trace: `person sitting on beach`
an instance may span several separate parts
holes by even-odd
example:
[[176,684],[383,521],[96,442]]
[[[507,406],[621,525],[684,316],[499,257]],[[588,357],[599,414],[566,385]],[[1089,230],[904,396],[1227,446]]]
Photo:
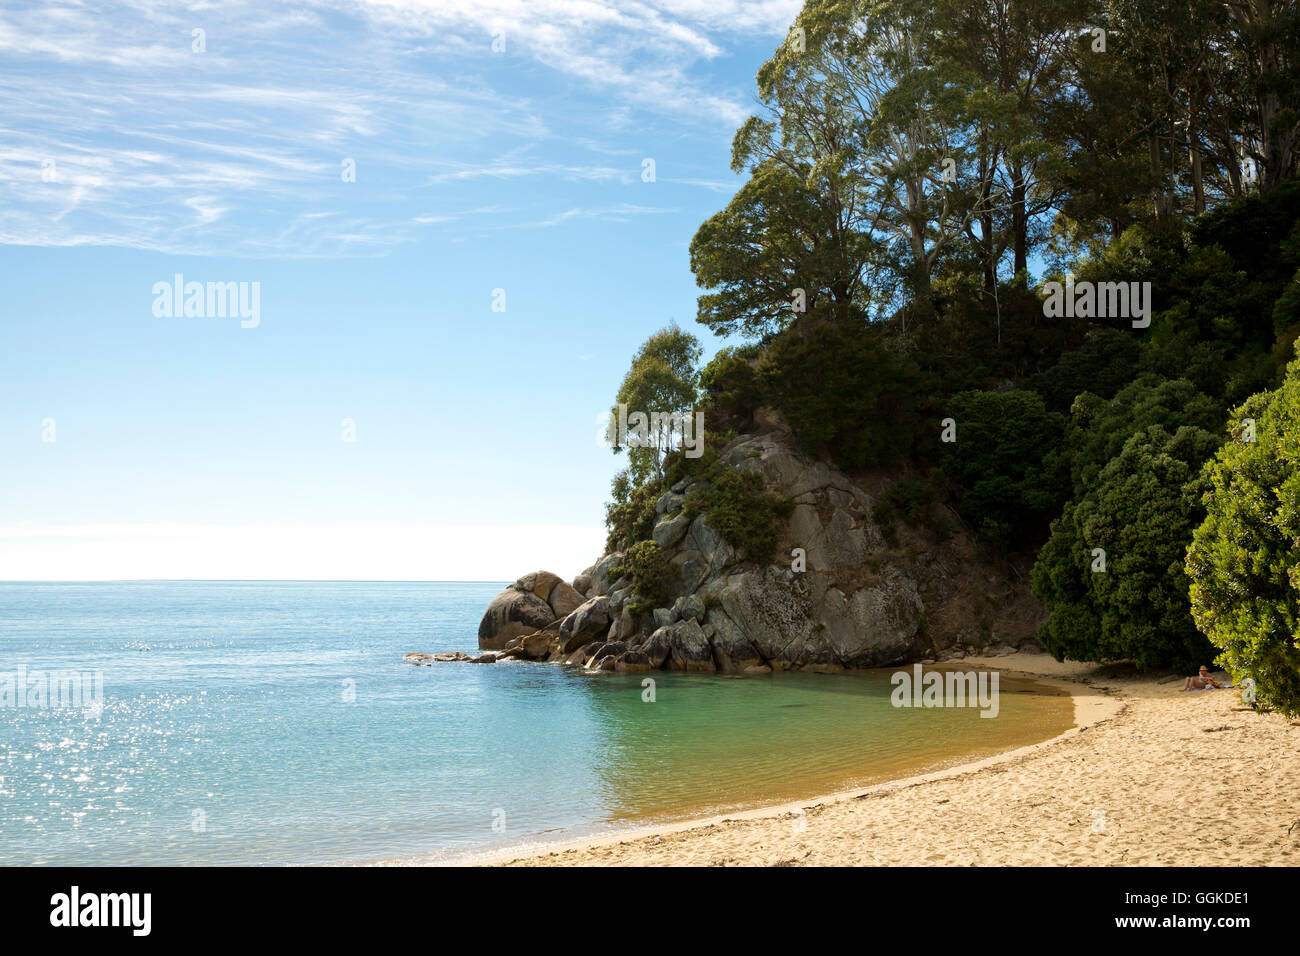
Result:
[[1189,677],[1185,679],[1184,691],[1192,689],[1211,689],[1220,688],[1222,685],[1212,679],[1207,666],[1201,666],[1197,677]]

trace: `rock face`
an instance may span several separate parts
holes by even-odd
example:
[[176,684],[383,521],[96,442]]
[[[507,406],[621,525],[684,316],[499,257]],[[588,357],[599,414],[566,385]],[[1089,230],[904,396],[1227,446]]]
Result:
[[724,464],[761,474],[768,491],[794,501],[773,562],[756,562],[741,554],[708,524],[707,516],[688,517],[681,508],[692,489],[692,478],[680,481],[658,499],[653,536],[677,573],[676,587],[664,605],[634,617],[630,610],[636,596],[630,579],[622,576],[623,553],[609,553],[576,577],[573,588],[548,571],[525,575],[494,599],[480,624],[479,646],[506,649],[503,655],[633,673],[663,668],[696,672],[763,673],[794,669],[834,671],[1000,652],[1031,645],[1042,613],[1018,569],[1001,558],[980,552],[971,536],[959,527],[945,535],[903,525],[887,538],[874,518],[875,500],[864,485],[883,491],[898,475],[865,475],[857,483],[831,466],[806,457],[780,419],[767,410],[762,431],[737,438],[720,452]]

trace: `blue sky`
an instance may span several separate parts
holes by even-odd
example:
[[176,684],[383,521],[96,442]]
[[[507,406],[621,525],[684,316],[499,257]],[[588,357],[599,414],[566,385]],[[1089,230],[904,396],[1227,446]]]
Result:
[[[687,248],[697,225],[724,205],[741,182],[728,168],[732,131],[756,105],[753,74],[780,41],[800,4],[794,0],[656,0],[649,2],[562,0],[260,4],[8,4],[0,14],[0,249],[5,275],[0,348],[0,580],[164,577],[506,579],[543,566],[569,576],[599,556],[608,483],[620,460],[596,443],[596,416],[607,408],[636,346],[672,318],[699,334],[709,354],[721,344],[697,324]],[[260,324],[250,329],[233,317],[155,317],[153,286],[180,272],[186,280],[259,283]],[[505,290],[505,312],[491,309],[496,289]]]

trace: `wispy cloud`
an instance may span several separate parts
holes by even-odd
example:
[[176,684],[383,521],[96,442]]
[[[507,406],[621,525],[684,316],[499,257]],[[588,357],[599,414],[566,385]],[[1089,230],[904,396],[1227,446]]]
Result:
[[[194,254],[273,255],[369,255],[411,240],[423,230],[464,221],[453,193],[431,201],[429,191],[462,189],[474,183],[544,180],[580,184],[632,184],[639,180],[638,118],[655,115],[724,133],[748,112],[744,96],[711,83],[708,70],[733,41],[781,35],[800,5],[797,0],[310,0],[288,11],[266,11],[254,3],[202,4],[51,0],[0,9],[0,243],[60,246],[102,244]],[[573,207],[537,225],[642,214],[594,204]],[[666,181],[724,192],[728,184],[683,177]],[[565,101],[533,94],[536,87],[557,79]],[[343,173],[350,161],[356,182]]]
[[660,208],[621,203],[609,207],[589,208],[571,208],[542,221],[519,224],[522,228],[546,228],[556,226],[577,219],[591,219],[612,222],[629,222],[634,216],[669,214],[679,212],[674,208]]

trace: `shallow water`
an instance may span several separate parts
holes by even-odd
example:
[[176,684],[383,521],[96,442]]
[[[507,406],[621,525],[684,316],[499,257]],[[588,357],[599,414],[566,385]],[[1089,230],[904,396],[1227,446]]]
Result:
[[147,582],[122,584],[0,584],[0,674],[62,669],[103,673],[102,707],[0,707],[0,864],[320,863],[422,856],[451,856],[607,828],[792,799],[947,765],[1050,737],[1070,726],[1071,699],[1034,683],[1002,680],[999,717],[986,720],[973,708],[894,708],[888,671],[851,675],[789,674],[741,678],[656,673],[653,703],[644,700],[643,675],[587,674],[566,668],[528,663],[405,665],[406,651],[474,650],[478,619],[502,583]]

